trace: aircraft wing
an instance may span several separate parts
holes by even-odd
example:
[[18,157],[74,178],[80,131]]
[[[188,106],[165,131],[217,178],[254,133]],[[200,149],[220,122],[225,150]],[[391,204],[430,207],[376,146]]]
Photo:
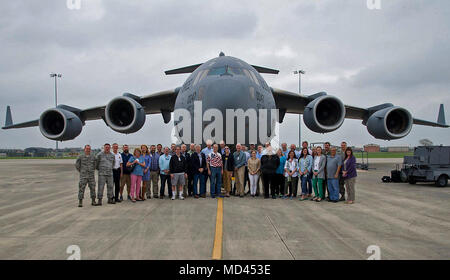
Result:
[[[174,88],[176,89],[167,90],[146,95],[140,97],[125,93],[124,95],[134,99],[143,106],[146,114],[151,114],[162,113],[164,117],[168,113],[172,112],[174,109],[175,100],[180,88]],[[78,115],[83,122],[86,121],[93,120],[104,119],[106,105],[89,108],[83,110],[64,105],[58,105],[58,108],[65,109]],[[8,129],[32,127],[39,126],[39,119],[16,124],[13,124],[10,106],[7,106],[5,126],[1,129]]]
[[[316,98],[327,95],[325,92],[321,92],[308,96],[275,88],[271,88],[272,93],[276,103],[276,107],[280,110],[280,116],[284,118],[284,113],[303,114],[308,104]],[[370,116],[375,112],[393,106],[393,104],[387,103],[368,108],[364,108],[348,105],[344,105],[345,109],[345,118],[352,119],[362,120],[364,125]],[[413,118],[413,124],[428,126],[447,128],[450,126],[445,123],[443,104],[439,110],[438,122],[435,122],[417,119]],[[280,118],[281,122],[282,118]]]
[[8,129],[19,128],[23,128],[39,126],[39,119],[35,120],[20,123],[16,124],[9,125],[5,125],[2,129]]
[[[306,106],[313,100],[318,97],[326,95],[326,92],[320,92],[313,95],[308,96],[304,95],[274,88],[271,88],[276,104],[277,108],[284,110],[286,110],[286,113],[303,114]],[[355,119],[359,119],[363,120],[368,112],[367,113],[367,109],[357,107],[348,105],[345,105],[346,111],[345,118]]]
[[174,112],[175,101],[179,91],[181,88],[179,87],[174,89],[170,90],[163,91],[147,95],[140,97],[139,102],[145,109],[146,114],[155,114],[163,112]]

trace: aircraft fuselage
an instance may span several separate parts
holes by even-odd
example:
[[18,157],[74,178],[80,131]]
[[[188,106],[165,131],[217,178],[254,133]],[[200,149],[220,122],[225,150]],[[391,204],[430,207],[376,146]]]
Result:
[[[196,69],[187,79],[180,90],[175,103],[175,110],[180,109],[187,109],[191,115],[191,121],[192,125],[190,142],[194,142],[194,101],[201,101],[202,109],[202,114],[209,109],[216,109],[220,111],[224,117],[223,120],[223,139],[215,139],[217,142],[221,140],[226,141],[226,124],[226,112],[227,109],[241,109],[246,112],[249,109],[253,109],[259,112],[259,109],[276,109],[276,104],[270,89],[263,78],[251,65],[237,58],[226,56],[220,56],[206,62]],[[249,121],[246,117],[245,124],[245,141],[241,144],[252,142],[249,138]],[[235,140],[231,144],[235,144],[238,139],[237,134],[243,131],[237,131],[237,125],[235,122],[234,131]],[[270,112],[268,112],[268,133],[270,136]],[[209,123],[204,121],[202,123],[202,131]],[[259,143],[259,137],[257,137],[257,143]]]

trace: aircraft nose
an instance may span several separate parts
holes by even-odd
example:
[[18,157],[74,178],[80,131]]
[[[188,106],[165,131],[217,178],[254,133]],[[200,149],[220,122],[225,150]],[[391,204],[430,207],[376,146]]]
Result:
[[203,111],[212,108],[218,109],[224,113],[226,109],[236,109],[240,108],[245,110],[249,108],[253,107],[250,103],[249,97],[250,93],[250,87],[243,82],[238,80],[235,80],[231,78],[222,77],[219,79],[215,80],[203,85],[199,89],[199,98],[202,102]]

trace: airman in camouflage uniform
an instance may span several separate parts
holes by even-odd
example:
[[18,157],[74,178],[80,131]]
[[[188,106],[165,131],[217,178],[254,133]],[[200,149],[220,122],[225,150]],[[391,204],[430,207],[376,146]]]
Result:
[[82,201],[84,198],[84,193],[87,184],[89,186],[91,199],[93,200],[91,205],[95,206],[96,204],[95,199],[96,195],[95,190],[95,167],[96,165],[95,160],[95,156],[90,154],[92,148],[87,144],[84,149],[84,154],[79,156],[76,161],[75,165],[77,170],[80,174],[79,187],[78,200],[79,198],[79,207],[82,207]]
[[113,169],[115,160],[115,156],[111,153],[110,148],[110,144],[105,144],[103,151],[97,154],[96,159],[96,168],[98,171],[98,190],[97,195],[98,201],[96,205],[101,207],[105,182],[107,185],[107,195],[109,204],[115,204],[113,198],[114,194],[113,192],[114,188],[113,175]]

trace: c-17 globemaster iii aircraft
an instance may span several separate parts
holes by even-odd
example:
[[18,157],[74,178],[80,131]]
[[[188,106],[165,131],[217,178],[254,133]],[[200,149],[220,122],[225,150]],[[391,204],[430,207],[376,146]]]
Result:
[[[174,89],[143,96],[138,96],[128,93],[113,99],[106,105],[85,109],[80,109],[64,105],[59,105],[43,112],[39,119],[16,124],[12,122],[11,110],[8,105],[4,129],[21,128],[39,126],[41,133],[48,139],[61,141],[72,140],[80,134],[86,121],[101,119],[114,131],[127,134],[136,132],[142,128],[145,122],[146,114],[162,114],[163,119],[166,124],[170,122],[172,112],[178,109],[186,109],[191,115],[192,122],[194,122],[194,101],[201,101],[201,114],[209,109],[218,109],[224,116],[227,109],[241,109],[245,111],[249,109],[278,109],[278,122],[282,122],[286,113],[303,114],[304,123],[311,130],[318,133],[326,133],[336,130],[342,125],[345,118],[362,120],[368,131],[374,138],[387,140],[403,138],[410,133],[413,124],[446,128],[443,105],[441,103],[437,123],[413,118],[410,112],[403,108],[387,103],[368,108],[362,108],[346,105],[338,98],[322,92],[310,95],[303,95],[269,87],[260,73],[273,74],[278,74],[278,70],[252,65],[234,57],[226,56],[222,51],[219,56],[203,63],[166,71],[167,75],[174,74],[191,73],[183,85]],[[244,144],[253,141],[249,141],[247,130]],[[244,119],[246,129],[248,129],[248,120]],[[224,131],[222,139],[231,142],[227,139]],[[191,142],[194,142],[194,133],[191,133]],[[202,123],[203,128],[207,125]]]

